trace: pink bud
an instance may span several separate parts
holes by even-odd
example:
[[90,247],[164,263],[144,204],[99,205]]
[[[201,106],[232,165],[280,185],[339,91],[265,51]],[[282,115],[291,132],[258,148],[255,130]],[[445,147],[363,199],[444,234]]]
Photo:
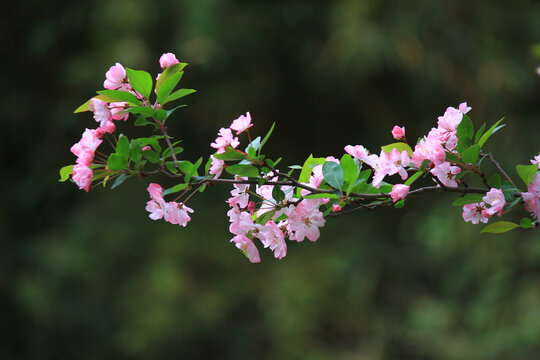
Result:
[[332,212],[340,212],[342,209],[342,207],[338,204],[333,204],[332,207]]
[[256,206],[255,202],[251,201],[249,201],[247,208],[250,213],[253,214],[255,210]]
[[401,140],[405,139],[405,127],[400,127],[396,125],[393,129],[392,132],[393,137],[397,140]]
[[140,150],[145,151],[153,149],[148,145],[145,146]]
[[163,70],[172,65],[179,63],[179,61],[173,53],[166,53],[161,56],[159,61],[160,65]]
[[405,199],[408,194],[409,190],[410,187],[406,185],[401,184],[397,184],[395,185],[394,185],[391,192],[390,191],[390,195],[394,203],[399,200]]

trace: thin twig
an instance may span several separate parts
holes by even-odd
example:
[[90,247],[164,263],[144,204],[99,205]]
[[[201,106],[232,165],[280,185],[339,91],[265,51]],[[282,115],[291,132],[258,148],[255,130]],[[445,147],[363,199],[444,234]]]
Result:
[[491,152],[487,154],[485,154],[489,159],[501,173],[514,187],[515,188],[517,188],[516,184],[513,181],[509,176],[502,168],[499,163],[495,160]]

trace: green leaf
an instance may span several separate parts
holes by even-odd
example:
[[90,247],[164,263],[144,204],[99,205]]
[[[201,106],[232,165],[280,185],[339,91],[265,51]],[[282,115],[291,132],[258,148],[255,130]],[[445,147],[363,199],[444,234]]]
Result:
[[161,109],[160,109],[156,111],[155,115],[156,119],[160,121],[164,121],[167,117],[167,112],[165,110]]
[[498,126],[504,118],[503,118],[498,121],[488,130],[481,136],[479,141],[477,142],[481,149],[487,140],[488,140],[490,136],[503,127],[504,127],[504,124],[499,126]]
[[121,175],[117,177],[115,181],[111,187],[111,190],[114,189],[122,184],[129,176],[126,174],[121,174]]
[[133,114],[145,116],[144,117],[152,118],[155,117],[155,110],[149,107],[143,106],[137,106],[127,109],[127,111]]
[[459,153],[463,153],[464,151],[472,145],[472,139],[467,136],[463,135],[462,138],[458,139],[456,149]]
[[258,137],[252,141],[246,148],[245,151],[250,157],[251,158],[255,158],[256,156],[256,151],[260,148],[261,142],[261,137]]
[[236,164],[225,168],[226,171],[231,174],[241,176],[254,177],[258,177],[259,175],[259,171],[254,166],[250,165]]
[[514,229],[518,227],[520,227],[520,225],[507,221],[499,221],[486,226],[480,231],[483,233],[502,233],[507,232]]
[[482,197],[484,197],[480,194],[468,194],[464,196],[460,198],[459,198],[452,203],[452,206],[462,206],[470,204],[482,202]]
[[532,222],[530,218],[522,218],[520,222],[520,226],[524,229],[532,228],[533,227]]
[[182,71],[182,69],[188,64],[186,63],[179,63],[170,66],[166,68],[160,76],[156,83],[156,90],[159,90],[163,83],[167,81],[169,78],[178,73]]
[[462,159],[460,158],[455,154],[448,152],[446,152],[446,158],[445,160],[452,163],[461,164],[463,163]]
[[258,217],[257,218],[255,221],[255,223],[263,225],[263,226],[275,215],[276,211],[277,210],[272,210],[267,212],[266,212]]
[[346,190],[347,196],[351,192],[359,176],[359,168],[357,164],[352,157],[348,154],[344,154],[340,160],[340,164],[343,170],[344,174],[344,182],[349,183]]
[[326,182],[331,186],[336,189],[341,189],[344,181],[344,172],[340,165],[332,161],[326,161],[323,165],[323,175]]
[[273,187],[272,194],[272,198],[277,201],[275,202],[280,202],[284,200],[285,198],[285,194],[281,189],[281,187],[276,185],[276,186]]
[[142,148],[140,144],[132,140],[130,146],[130,152],[129,157],[133,162],[137,163],[141,161],[142,159]]
[[477,144],[475,144],[463,151],[462,156],[462,160],[466,163],[471,164],[475,164],[478,159],[480,150],[480,146]]
[[148,138],[138,138],[131,140],[141,145],[142,147],[146,145],[150,145],[156,152],[161,153],[161,147],[159,144],[159,140],[156,138],[146,137]]
[[486,123],[484,123],[476,133],[475,137],[474,138],[474,142],[475,144],[478,143],[481,137],[482,136],[486,126]]
[[170,102],[178,99],[196,92],[196,90],[192,89],[179,89],[171,94],[167,97],[166,102]]
[[98,95],[88,100],[83,104],[78,107],[74,112],[74,113],[78,113],[82,112],[89,111],[89,107],[88,107],[92,99],[96,98],[106,102],[114,102],[115,99],[109,97],[104,95]]
[[488,181],[488,185],[493,188],[500,189],[502,184],[502,179],[501,177],[497,172],[490,177]]
[[135,126],[142,126],[151,125],[155,125],[154,123],[149,121],[143,116],[138,116],[134,123]]
[[304,196],[303,197],[303,198],[308,199],[319,199],[323,198],[338,199],[339,201],[340,197],[338,195],[331,193],[324,194],[320,193],[316,194],[311,194]]
[[126,91],[114,90],[102,90],[97,92],[98,94],[107,96],[113,100],[117,102],[126,102],[131,105],[136,106],[140,106],[140,101],[132,94]]
[[145,150],[147,151],[142,151],[142,156],[146,159],[152,163],[156,163],[160,162],[160,158],[157,152],[152,150]]
[[521,179],[522,179],[526,186],[529,186],[532,181],[538,170],[539,169],[537,164],[533,164],[531,165],[518,165],[517,164],[516,169]]
[[458,126],[457,129],[456,135],[458,138],[460,140],[464,138],[468,138],[471,143],[474,136],[474,127],[473,123],[469,117],[468,115],[464,114],[462,120]]
[[262,141],[261,142],[259,149],[259,153],[262,148],[266,142],[267,142],[271,135],[273,131],[275,126],[275,122],[274,122],[269,130]]
[[181,105],[174,107],[175,108],[169,110],[165,110],[166,114],[167,119],[173,112],[180,108],[186,107],[188,105]]
[[162,196],[165,196],[174,193],[184,190],[188,187],[188,183],[182,183],[184,184],[179,184],[167,189],[163,191]]
[[[317,165],[323,164],[326,160],[325,158],[314,158],[312,154],[305,161],[300,174],[298,181],[302,183],[308,183],[312,172],[313,167]],[[297,196],[300,197],[301,193],[300,194],[301,189],[297,187]]]
[[213,155],[216,159],[227,161],[231,161],[242,160],[246,158],[246,156],[240,152],[235,150],[231,148],[228,148],[224,153],[218,154],[217,153]]
[[405,150],[409,154],[407,155],[412,156],[413,151],[411,147],[407,144],[402,142],[396,142],[398,143],[394,143],[383,146],[380,148],[386,153],[390,153],[393,149],[397,149],[400,153]]
[[120,134],[116,146],[115,153],[123,157],[128,158],[130,153],[130,143],[127,137],[122,134]]
[[108,163],[108,168],[113,171],[116,171],[126,169],[127,165],[127,157],[123,156],[119,154],[114,153],[110,155],[109,154]]
[[130,85],[134,88],[133,89],[142,95],[147,99],[149,99],[152,89],[153,82],[150,74],[144,71],[129,69],[131,68],[126,68],[126,70]]
[[400,209],[404,207],[405,203],[405,201],[404,200],[401,200],[397,201],[394,205],[394,206],[396,209]]
[[501,187],[500,187],[503,192],[505,199],[506,202],[508,203],[512,202],[515,198],[515,195],[518,190],[513,184],[506,180],[501,184]]
[[301,169],[303,168],[299,165],[290,165],[292,166],[288,166],[288,168],[293,169]]
[[403,184],[409,186],[421,176],[425,173],[424,172],[420,170],[418,171],[407,179],[407,181]]
[[60,169],[60,177],[59,182],[64,182],[69,179],[69,176],[73,173],[73,169],[74,165],[67,165],[69,166],[65,166]]
[[183,72],[180,72],[173,75],[163,82],[157,91],[158,102],[163,105],[166,104],[167,100],[173,89],[177,86],[183,75]]

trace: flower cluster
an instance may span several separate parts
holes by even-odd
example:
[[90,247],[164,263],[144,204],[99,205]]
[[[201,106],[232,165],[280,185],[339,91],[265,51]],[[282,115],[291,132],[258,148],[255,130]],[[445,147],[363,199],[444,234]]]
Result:
[[[530,212],[535,219],[540,220],[540,174],[538,171],[534,176],[531,182],[528,187],[527,192],[523,192],[522,195],[525,205],[525,209]],[[540,153],[531,160],[532,164],[538,165],[540,171]]]
[[163,189],[159,184],[151,183],[147,188],[151,200],[148,201],[145,209],[150,213],[149,217],[153,220],[157,220],[162,218],[167,222],[185,227],[192,218],[187,214],[195,212],[183,203],[171,202],[165,202],[165,201],[162,195]]

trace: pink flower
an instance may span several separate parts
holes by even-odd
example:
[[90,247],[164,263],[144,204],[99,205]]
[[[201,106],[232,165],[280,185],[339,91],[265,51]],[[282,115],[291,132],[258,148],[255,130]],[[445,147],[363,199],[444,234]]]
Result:
[[[456,109],[452,107],[448,107],[444,115],[438,118],[438,126],[440,131],[456,132],[457,128],[461,122],[463,117],[463,113]],[[466,108],[466,102],[465,105]]]
[[288,221],[289,221],[287,228],[289,232],[294,232],[294,239],[300,242],[306,237],[311,241],[316,241],[320,235],[319,227],[325,226],[325,220],[322,213],[318,209],[318,202],[311,202],[308,200],[304,200],[290,212]]
[[460,104],[458,110],[463,114],[465,114],[469,112],[472,108],[468,106],[467,107],[467,102],[464,102]]
[[428,137],[425,137],[418,142],[413,153],[411,160],[416,167],[420,167],[423,161],[427,159],[436,165],[442,164],[446,160],[446,155],[445,151],[438,138],[428,135]]
[[188,212],[193,214],[194,210],[181,203],[173,202],[169,202],[165,204],[165,209],[164,220],[172,224],[176,224],[185,227],[191,218],[188,214]]
[[362,146],[360,145],[353,146],[351,145],[347,145],[344,149],[347,153],[361,161],[364,162],[370,166],[373,167],[373,166],[377,159],[377,155],[370,155],[370,152]]
[[89,105],[89,110],[94,113],[94,118],[106,132],[110,133],[114,132],[115,125],[112,122],[113,119],[112,114],[106,102],[99,99],[93,98]]
[[231,224],[229,230],[232,234],[239,235],[246,235],[248,232],[253,230],[255,225],[253,221],[250,213],[246,212],[240,212],[239,214]]
[[391,192],[390,191],[390,195],[394,203],[399,200],[401,200],[405,199],[408,194],[410,187],[410,186],[405,185],[401,184],[398,184],[394,185]]
[[80,141],[72,146],[70,150],[74,155],[78,156],[82,156],[84,152],[90,151],[93,154],[97,148],[102,142],[101,138],[104,133],[103,129],[99,128],[98,127],[99,131],[95,130],[86,129],[82,136]]
[[332,207],[332,212],[340,212],[342,209],[342,207],[338,204],[333,204]]
[[506,204],[502,190],[493,188],[481,199],[486,203],[484,204],[490,205],[490,208],[485,209],[482,213],[483,216],[488,217],[494,216],[496,213],[498,216],[502,216],[502,212],[505,204]]
[[402,140],[405,139],[405,127],[400,127],[396,125],[394,127],[392,131],[392,135],[394,139],[398,140]]
[[227,128],[221,128],[218,133],[219,136],[216,138],[214,143],[211,143],[211,147],[216,148],[218,153],[224,153],[227,146],[231,146],[232,148],[236,148],[239,144],[238,138],[233,136],[231,129]]
[[234,242],[237,248],[243,251],[248,258],[251,263],[260,263],[260,258],[259,253],[255,245],[252,240],[247,237],[243,235],[236,235],[230,242]]
[[152,199],[158,201],[164,200],[163,199],[162,195],[163,189],[159,184],[155,183],[152,183],[148,185],[147,190],[151,198]]
[[[229,205],[232,206],[237,205],[241,208],[245,208],[248,204],[249,200],[249,196],[248,192],[247,192],[250,186],[249,184],[233,184],[234,188],[231,192],[232,197],[228,201]],[[236,176],[235,179],[238,180],[245,180],[245,178],[240,177]]]
[[109,104],[109,108],[110,108],[113,120],[122,120],[126,121],[127,120],[129,116],[129,112],[121,113],[123,111],[128,108],[128,104],[125,102],[114,102]]
[[121,64],[117,63],[113,66],[106,72],[106,79],[103,85],[105,89],[115,90],[119,88],[123,85],[126,80],[126,70]]
[[540,152],[538,155],[534,157],[535,158],[530,160],[531,164],[537,164],[539,167],[540,170]]
[[172,65],[180,63],[179,62],[179,61],[173,53],[164,53],[160,58],[159,60],[160,66],[163,70]]
[[375,188],[379,188],[381,183],[385,176],[389,174],[390,170],[390,161],[389,156],[385,151],[381,151],[380,155],[371,167],[374,169],[374,175],[372,180],[372,184]]
[[163,189],[160,185],[155,183],[148,184],[147,190],[150,196],[151,200],[147,202],[146,210],[150,213],[149,217],[154,220],[160,219],[164,217],[166,213],[166,203],[162,196]]
[[455,179],[456,175],[461,172],[460,168],[456,166],[451,166],[449,162],[444,162],[444,163],[437,165],[432,169],[431,168],[430,173],[437,177],[442,184],[448,187],[457,187],[458,185]]
[[236,135],[238,135],[249,128],[253,126],[253,124],[251,124],[251,117],[249,112],[247,112],[245,116],[243,115],[242,115],[235,120],[233,122],[229,129],[231,129],[236,131]]
[[476,203],[472,204],[464,205],[463,210],[463,214],[462,214],[464,221],[473,223],[474,224],[478,224],[479,222],[486,223],[488,222],[488,218],[483,215],[483,211],[485,210],[484,203],[482,202],[480,203]]
[[408,176],[407,170],[404,168],[410,166],[411,160],[408,155],[407,151],[404,150],[401,152],[394,148],[389,154],[387,159],[388,163],[387,174],[389,175],[393,175],[397,173],[401,176],[402,180],[406,180]]
[[83,164],[78,164],[73,167],[73,171],[72,178],[78,186],[79,188],[84,190],[87,192],[89,191],[92,180],[93,173],[91,169],[87,166]]
[[94,156],[94,152],[88,149],[84,149],[80,154],[77,159],[76,162],[78,164],[84,165],[88,167],[92,165],[93,160]]
[[285,235],[281,229],[273,221],[269,221],[265,226],[266,231],[263,233],[265,234],[264,239],[261,240],[265,248],[270,248],[274,253],[274,258],[281,259],[286,256],[287,250],[285,239]]
[[215,176],[213,177],[218,179],[224,169],[225,162],[222,160],[216,158],[212,155],[210,156],[212,160],[211,165],[209,169],[209,173]]

